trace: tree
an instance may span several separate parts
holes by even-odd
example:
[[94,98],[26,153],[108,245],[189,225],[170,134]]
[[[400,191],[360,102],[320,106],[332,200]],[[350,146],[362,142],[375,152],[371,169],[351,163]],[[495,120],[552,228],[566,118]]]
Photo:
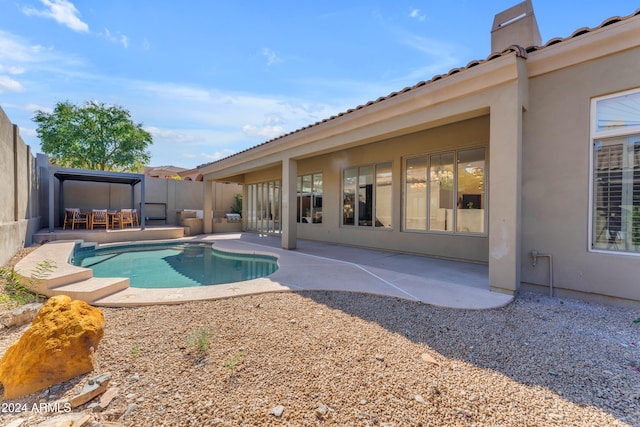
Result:
[[108,105],[94,101],[87,102],[79,107],[67,101],[57,103],[52,114],[39,110],[35,112],[33,120],[38,126],[36,132],[42,143],[42,151],[53,157],[53,162],[60,166],[97,170],[120,171],[140,171],[150,161],[150,154],[146,149],[153,142],[150,134],[142,128],[142,124],[136,124],[131,120],[129,112],[121,107]]

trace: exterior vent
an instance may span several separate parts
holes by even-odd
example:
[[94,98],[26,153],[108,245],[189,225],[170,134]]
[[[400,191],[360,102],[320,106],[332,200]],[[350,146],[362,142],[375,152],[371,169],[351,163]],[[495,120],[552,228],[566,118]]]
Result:
[[541,37],[536,19],[535,17],[531,0],[526,0],[496,15],[495,16],[491,33],[491,46],[492,52],[501,52],[513,45],[518,45],[524,48],[541,45]]

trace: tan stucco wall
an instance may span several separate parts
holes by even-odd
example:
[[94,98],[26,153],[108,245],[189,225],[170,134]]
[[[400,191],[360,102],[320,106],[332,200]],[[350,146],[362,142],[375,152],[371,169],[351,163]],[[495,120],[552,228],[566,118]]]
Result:
[[40,226],[38,189],[39,183],[37,162],[20,136],[19,131],[0,107],[0,261],[0,265],[4,265],[15,253],[18,249],[31,244],[32,236]]
[[[178,180],[158,178],[146,178],[145,183],[145,198],[147,203],[166,203],[166,224],[179,225],[180,219],[177,212],[186,209],[203,210],[203,192],[204,182]],[[131,207],[131,187],[126,184],[117,184],[74,181],[65,181],[64,186],[64,207],[76,207],[84,210],[97,209],[122,209]],[[212,186],[215,197],[213,209],[219,216],[227,213],[234,202],[235,195],[242,192],[242,187],[236,184],[208,183]],[[155,217],[164,215],[164,207],[157,205],[146,205],[146,217]],[[55,209],[57,214],[59,205],[58,194],[59,182],[54,178]],[[135,208],[139,209],[140,197],[140,183],[134,188]],[[151,221],[148,225],[154,225],[164,224],[164,221]],[[56,214],[56,227],[61,225]]]
[[[488,166],[489,146],[489,117],[485,116],[376,142],[326,155],[304,159],[297,162],[297,176],[320,172],[323,176],[323,222],[319,224],[297,223],[297,237],[307,239],[397,251],[484,262],[488,261],[488,238],[484,236],[475,236],[402,231],[402,207],[404,203],[402,198],[403,164],[405,158],[420,155],[473,147],[485,147]],[[342,212],[341,175],[343,169],[348,167],[382,163],[391,162],[394,176],[393,192],[393,226],[391,230],[362,227],[340,226]],[[246,173],[244,183],[253,183],[277,179],[281,179],[281,168],[274,167],[258,172]]]
[[[589,252],[589,182],[591,178],[589,167],[590,144],[590,100],[594,97],[640,87],[638,68],[640,61],[640,47],[628,51],[532,78],[530,82],[530,109],[524,116],[522,228],[522,279],[523,283],[549,284],[547,259],[541,259],[535,268],[531,266],[530,251],[536,250],[553,256],[554,282],[555,287],[623,298],[640,300],[640,257],[610,253],[605,254]],[[535,54],[528,61],[536,61]]]

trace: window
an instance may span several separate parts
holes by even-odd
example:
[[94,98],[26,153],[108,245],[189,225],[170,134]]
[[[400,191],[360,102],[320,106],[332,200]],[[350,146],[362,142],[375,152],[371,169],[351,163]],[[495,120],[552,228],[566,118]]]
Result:
[[391,163],[376,165],[376,177],[375,200],[375,204],[376,220],[373,226],[380,228],[391,228],[391,222],[392,210],[391,206],[392,202],[392,168]]
[[636,90],[616,95],[596,99],[592,101],[592,168],[591,246],[593,249],[635,253],[640,253],[640,91]]
[[466,233],[485,233],[485,223],[485,151],[484,147],[427,155],[407,159],[405,163],[405,212],[404,225],[406,230]]
[[406,164],[405,195],[405,228],[415,230],[426,229],[426,210],[427,206],[426,197],[427,193],[426,189],[427,183],[427,157],[420,157],[419,158],[407,159]]
[[248,184],[246,192],[247,196],[247,219],[246,217],[247,230],[271,234],[279,234],[281,231],[281,223],[280,219],[281,209],[281,201],[280,180],[271,181],[253,184]]
[[349,168],[343,170],[343,225],[386,229],[391,228],[392,204],[392,171],[391,163],[371,165]]
[[430,165],[429,206],[429,230],[448,231],[453,230],[454,186],[454,153],[430,155]]
[[299,176],[297,183],[297,222],[302,223],[322,223],[322,209],[323,187],[323,177],[321,173]]
[[484,148],[458,151],[457,174],[457,208],[456,232],[484,233],[484,193],[485,159]]

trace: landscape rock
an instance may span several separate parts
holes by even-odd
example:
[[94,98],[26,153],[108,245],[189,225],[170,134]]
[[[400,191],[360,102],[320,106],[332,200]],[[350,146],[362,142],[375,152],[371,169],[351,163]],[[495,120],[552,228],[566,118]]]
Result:
[[99,402],[97,406],[97,410],[101,411],[105,409],[106,409],[113,399],[117,397],[119,393],[119,389],[116,387],[110,387],[100,398]]
[[106,391],[111,377],[111,373],[104,373],[89,380],[77,395],[70,399],[70,403],[72,408],[79,406],[87,402]]
[[439,364],[435,358],[428,353],[423,353],[421,356],[421,358],[424,362],[429,363],[436,365],[440,365]]
[[37,314],[31,325],[14,345],[8,348],[0,362],[0,382],[4,387],[4,399],[17,398],[76,377],[93,370],[95,365],[94,353],[104,333],[104,317],[102,311],[82,301],[76,300],[72,301],[68,296],[61,295],[50,298]]
[[134,403],[133,403],[129,405],[127,409],[121,417],[121,419],[125,420],[137,409],[138,405]]
[[283,405],[278,405],[272,408],[271,407],[270,413],[275,416],[277,417],[281,417],[283,414],[285,409]]
[[315,411],[315,416],[320,419],[322,419],[328,413],[329,409],[326,405],[322,404],[319,404]]
[[91,418],[90,415],[82,413],[67,413],[50,418],[38,424],[37,427],[81,427],[87,425]]
[[15,308],[11,313],[6,315],[2,320],[2,324],[6,327],[10,327],[21,326],[32,322],[36,315],[38,311],[42,308],[43,304],[41,303],[31,303]]

